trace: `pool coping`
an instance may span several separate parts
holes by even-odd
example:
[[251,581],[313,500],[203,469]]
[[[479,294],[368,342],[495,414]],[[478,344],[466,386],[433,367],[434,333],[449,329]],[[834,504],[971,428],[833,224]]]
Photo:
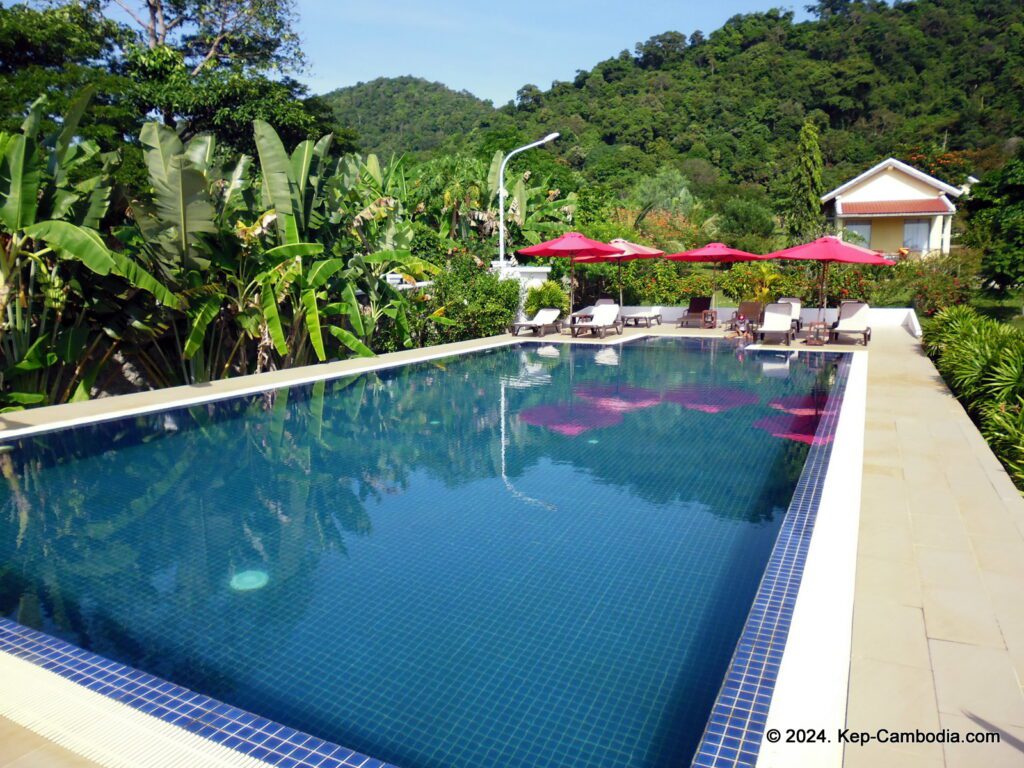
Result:
[[[223,762],[225,749],[248,760],[243,765],[271,765],[293,768],[304,766],[327,768],[395,768],[381,761],[293,729],[106,658],[0,616],[0,669],[14,660],[33,666],[29,672],[43,689],[58,684],[84,690],[120,707],[116,711],[120,719],[176,728],[194,740],[189,749],[202,749],[203,741],[215,751],[208,756],[212,764],[234,764]],[[87,424],[196,405],[273,390],[520,344],[579,344],[580,340],[558,337],[513,337],[508,335],[429,348],[375,358],[370,361],[350,360],[227,380],[224,386],[184,386],[159,391],[159,398],[139,398],[152,392],[88,402],[101,405],[91,413],[79,413],[81,404],[68,404],[45,409],[59,417],[43,423],[0,429],[0,442]],[[88,757],[90,745],[77,743],[57,728],[60,723],[28,723],[13,701],[0,701],[0,713]],[[587,345],[618,345],[647,338],[713,338],[717,337],[638,333],[582,342]],[[816,447],[828,447],[825,464],[832,445],[812,447],[801,476],[801,483]],[[865,356],[851,354],[845,359],[847,367],[859,358],[866,364]],[[834,349],[794,350],[794,352],[837,353]],[[72,723],[74,713],[53,712],[56,719],[66,715]],[[776,348],[746,345],[758,349]]]
[[[842,746],[831,743],[816,751],[785,742],[785,730],[829,726],[844,720],[852,633],[855,558],[866,397],[867,356],[850,355],[841,360],[838,373],[760,585],[691,765],[695,768],[765,768],[769,766],[842,765]],[[825,697],[806,695],[808,680],[831,689]],[[764,738],[770,727],[780,729],[783,738],[775,744]],[[821,584],[834,571],[838,571],[842,583]],[[838,453],[846,462],[841,469],[833,459]],[[821,622],[823,609],[829,614],[830,622]]]

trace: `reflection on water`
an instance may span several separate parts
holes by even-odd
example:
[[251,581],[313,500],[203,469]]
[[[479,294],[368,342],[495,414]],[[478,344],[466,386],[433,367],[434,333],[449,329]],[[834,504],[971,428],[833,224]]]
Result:
[[494,764],[547,765],[530,749],[543,742],[563,756],[551,765],[600,765],[609,743],[632,765],[677,765],[692,752],[805,456],[833,377],[833,357],[748,354],[728,344],[663,339],[629,343],[617,349],[530,344],[18,440],[0,459],[0,613],[127,663],[407,767]]

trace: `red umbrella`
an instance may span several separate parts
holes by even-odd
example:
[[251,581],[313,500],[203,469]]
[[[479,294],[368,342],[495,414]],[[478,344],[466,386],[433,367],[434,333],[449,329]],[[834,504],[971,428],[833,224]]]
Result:
[[[668,255],[667,259],[675,261],[695,263],[733,263],[763,260],[767,257],[736,249],[719,242],[714,242],[699,248]],[[713,277],[713,289],[716,282]]]
[[582,257],[590,257],[622,253],[619,248],[596,240],[592,240],[577,232],[569,232],[557,238],[519,250],[519,254],[525,256],[541,256],[570,258],[570,313],[573,308],[573,287],[574,265],[576,261],[586,261]]
[[825,290],[828,265],[833,262],[839,263],[893,266],[895,262],[883,257],[879,252],[843,241],[836,236],[825,236],[808,243],[788,248],[768,254],[765,258],[791,260],[810,260],[822,262],[819,292],[820,305],[819,319],[825,307]]
[[519,413],[519,418],[527,424],[544,427],[564,436],[574,437],[588,430],[613,426],[622,421],[622,412],[596,409],[590,407],[574,408],[568,404],[544,404],[525,409]]
[[622,250],[620,254],[610,254],[582,258],[578,261],[589,263],[616,262],[618,267],[619,303],[622,307],[623,301],[621,274],[621,262],[639,259],[664,257],[664,251],[631,242],[621,238],[610,240],[609,244]]
[[688,409],[713,414],[736,408],[759,403],[759,398],[757,394],[748,390],[732,387],[725,387],[694,384],[692,385],[682,385],[665,392],[664,399],[678,404]]
[[754,423],[755,427],[766,431],[773,436],[813,445],[831,442],[832,436],[827,436],[820,438],[816,437],[816,432],[820,419],[820,415],[801,415],[781,414],[763,418]]
[[808,394],[780,397],[768,403],[769,407],[794,416],[820,416],[827,399],[825,395]]
[[769,257],[759,255],[736,249],[722,243],[714,242],[699,248],[673,254],[667,255],[667,259],[675,261],[708,263],[708,262],[731,263],[749,261],[763,260]]

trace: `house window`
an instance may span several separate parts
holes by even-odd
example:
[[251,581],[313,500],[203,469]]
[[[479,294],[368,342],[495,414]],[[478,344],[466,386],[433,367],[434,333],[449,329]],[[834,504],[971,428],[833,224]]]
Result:
[[930,220],[926,219],[906,219],[904,225],[903,246],[912,252],[920,253],[924,253],[929,250],[928,246],[930,230]]
[[849,221],[844,223],[843,227],[844,233],[844,240],[857,245],[866,246],[870,246],[871,240],[871,221]]

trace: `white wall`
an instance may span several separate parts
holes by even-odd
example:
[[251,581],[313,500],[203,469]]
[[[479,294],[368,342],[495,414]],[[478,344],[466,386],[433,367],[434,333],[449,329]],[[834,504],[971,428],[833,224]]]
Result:
[[864,202],[898,200],[932,199],[938,197],[939,190],[928,184],[893,168],[889,168],[867,179],[843,193],[837,199],[847,202]]
[[[903,327],[914,336],[921,337],[921,326],[913,308],[870,308],[869,321],[872,328],[889,327]],[[811,307],[802,307],[801,318],[804,324],[820,320],[831,324],[837,320],[838,308],[828,308],[819,315],[819,309]],[[685,312],[686,307],[661,306],[660,310],[664,324],[676,324]],[[724,323],[730,319],[736,308],[731,307],[717,307],[719,322]],[[647,312],[653,308],[649,305],[643,306],[623,306],[622,314],[629,314],[633,312]]]

